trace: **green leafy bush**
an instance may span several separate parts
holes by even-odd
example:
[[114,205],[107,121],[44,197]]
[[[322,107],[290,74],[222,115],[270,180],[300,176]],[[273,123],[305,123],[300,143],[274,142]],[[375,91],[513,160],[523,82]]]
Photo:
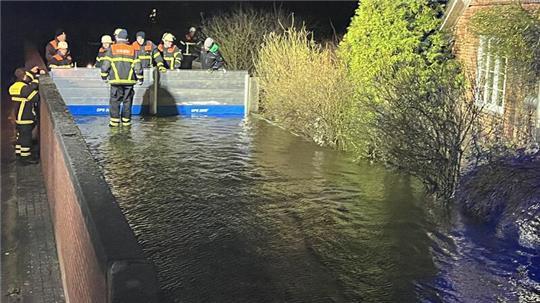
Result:
[[339,55],[347,64],[350,79],[355,84],[355,100],[357,101],[356,118],[362,130],[350,135],[355,138],[355,152],[359,157],[384,158],[385,151],[382,146],[378,146],[378,140],[372,140],[377,135],[373,133],[372,123],[375,115],[372,111],[371,102],[381,102],[381,90],[386,84],[384,79],[392,79],[396,71],[403,71],[408,70],[416,76],[422,84],[431,81],[431,68],[445,62],[450,56],[448,41],[443,33],[438,32],[442,7],[436,2],[425,0],[364,0],[359,2],[359,6],[345,36],[339,47]]
[[348,64],[351,77],[361,93],[374,94],[374,89],[377,84],[376,78],[383,74],[390,73],[397,68],[405,67],[413,63],[419,73],[428,72],[427,66],[444,61],[448,53],[444,51],[447,41],[438,30],[440,23],[440,15],[442,7],[427,0],[362,0],[340,46],[340,54]]

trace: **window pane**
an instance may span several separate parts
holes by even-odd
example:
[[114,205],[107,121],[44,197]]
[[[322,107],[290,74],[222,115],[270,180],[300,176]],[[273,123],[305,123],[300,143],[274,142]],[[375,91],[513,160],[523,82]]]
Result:
[[506,77],[507,61],[506,57],[501,59],[501,64],[499,80],[498,88],[500,92],[499,95],[500,95],[497,101],[497,105],[499,106],[503,106],[504,99],[505,93]]
[[489,103],[491,99],[492,80],[493,78],[491,71],[492,59],[491,53],[490,55],[489,52],[486,52],[486,58],[485,62],[486,62],[485,76],[483,80],[484,82],[484,91],[483,102],[485,103]]
[[504,98],[507,60],[492,53],[492,46],[495,41],[493,38],[487,38],[483,35],[480,39],[477,54],[477,84],[481,89],[477,102],[487,105],[492,110],[502,111],[502,107],[504,103]]
[[494,59],[494,63],[493,66],[494,66],[492,74],[493,75],[492,82],[493,83],[492,88],[492,94],[491,103],[496,104],[497,104],[497,100],[499,95],[499,88],[502,88],[502,86],[499,87],[499,79],[501,79],[500,75],[500,71],[501,59],[497,57],[497,58]]

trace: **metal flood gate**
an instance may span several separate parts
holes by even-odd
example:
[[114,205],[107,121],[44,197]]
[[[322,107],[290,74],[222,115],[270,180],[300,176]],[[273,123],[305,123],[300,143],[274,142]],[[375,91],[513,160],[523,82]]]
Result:
[[[212,72],[204,70],[175,70],[164,73],[157,73],[153,68],[144,70],[144,85],[135,85],[135,95],[133,103],[133,115],[149,114],[193,116],[244,116],[248,113],[249,76],[247,71],[216,71]],[[102,80],[99,68],[74,68],[72,69],[57,69],[50,72],[53,80],[72,115],[108,115],[109,109],[109,85]]]

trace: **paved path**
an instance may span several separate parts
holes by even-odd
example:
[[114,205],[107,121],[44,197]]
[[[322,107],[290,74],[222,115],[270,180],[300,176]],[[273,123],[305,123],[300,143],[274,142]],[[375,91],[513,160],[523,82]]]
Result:
[[7,115],[10,111],[9,101],[4,94],[2,98],[1,175],[1,268],[2,288],[0,302],[13,302],[44,303],[65,302],[48,202],[39,165],[19,166],[15,162],[12,143],[14,139],[13,122]]

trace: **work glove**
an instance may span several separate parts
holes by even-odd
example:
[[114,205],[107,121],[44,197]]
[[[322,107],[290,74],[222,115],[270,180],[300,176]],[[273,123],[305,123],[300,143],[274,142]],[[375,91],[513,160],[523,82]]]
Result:
[[143,84],[143,80],[142,79],[138,79],[140,80],[137,80],[137,85],[142,85]]
[[164,67],[162,66],[161,66],[159,68],[159,72],[164,73],[168,70]]

